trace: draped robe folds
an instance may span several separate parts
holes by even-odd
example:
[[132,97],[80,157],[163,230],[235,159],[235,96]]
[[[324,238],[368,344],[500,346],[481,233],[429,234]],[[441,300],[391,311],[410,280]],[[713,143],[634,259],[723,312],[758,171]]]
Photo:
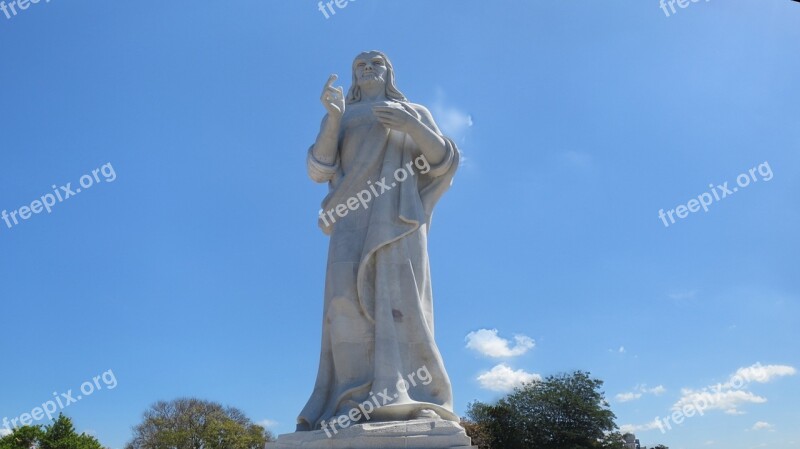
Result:
[[[432,410],[445,420],[459,421],[453,410],[451,384],[435,341],[431,283],[427,249],[427,237],[433,207],[450,185],[459,163],[459,151],[453,142],[445,136],[446,158],[423,174],[427,164],[420,163],[421,152],[408,134],[386,128],[371,114],[349,114],[350,107],[343,116],[337,159],[333,165],[325,165],[313,157],[313,145],[308,154],[309,175],[318,182],[329,181],[330,192],[322,204],[323,214],[374,185],[377,196],[373,195],[367,204],[340,217],[336,213],[320,222],[320,227],[330,238],[324,298],[323,327],[319,369],[313,393],[298,418],[298,430],[320,429],[322,421],[346,414],[366,401],[379,404],[368,418],[373,421],[408,420],[421,410]],[[439,128],[416,110],[422,107],[406,103],[398,103],[437,133]],[[402,182],[395,178],[395,171],[402,168],[409,176]],[[389,189],[384,192],[376,183],[383,180]],[[403,384],[413,373],[413,383]],[[388,393],[389,401],[380,392]]]

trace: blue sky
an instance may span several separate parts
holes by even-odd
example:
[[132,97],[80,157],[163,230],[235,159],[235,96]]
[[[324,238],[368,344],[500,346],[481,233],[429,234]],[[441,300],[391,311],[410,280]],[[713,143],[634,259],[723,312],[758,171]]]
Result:
[[[362,50],[380,49],[393,60],[399,88],[413,101],[428,106],[441,128],[457,142],[464,156],[452,187],[437,207],[429,242],[436,313],[436,338],[453,383],[457,414],[473,400],[492,401],[519,380],[581,369],[601,378],[619,425],[635,431],[644,445],[663,443],[674,449],[800,448],[800,375],[799,239],[800,219],[800,57],[800,4],[787,0],[715,0],[691,3],[667,17],[656,0],[611,2],[357,0],[326,19],[313,0],[155,3],[53,0],[32,5],[8,19],[0,12],[1,66],[0,210],[15,211],[70,183],[73,191],[83,179],[90,187],[10,228],[0,220],[0,342],[0,417],[14,418],[98,375],[97,391],[64,409],[80,430],[91,432],[112,449],[121,449],[146,408],[155,401],[191,395],[237,407],[278,433],[288,432],[311,391],[317,370],[327,239],[317,228],[316,213],[327,188],[308,179],[304,160],[324,112],[318,96],[330,72],[349,82],[351,59]],[[748,186],[666,226],[659,215],[728,183],[755,167]],[[714,398],[707,410],[662,433],[652,422],[699,397]]]

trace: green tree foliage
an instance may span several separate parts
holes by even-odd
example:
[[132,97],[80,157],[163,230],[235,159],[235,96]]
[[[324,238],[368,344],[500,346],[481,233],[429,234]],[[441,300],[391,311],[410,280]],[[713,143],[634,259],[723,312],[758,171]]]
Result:
[[470,404],[467,414],[472,437],[477,436],[477,445],[482,449],[617,449],[623,448],[621,437],[614,422],[615,417],[601,391],[603,381],[589,377],[589,373],[578,371],[571,374],[564,374],[525,384],[493,405],[477,402]]
[[21,426],[13,429],[12,433],[0,438],[0,449],[29,449],[37,445],[43,434],[40,426]]
[[483,425],[467,419],[462,418],[460,424],[465,430],[467,434],[472,440],[472,445],[476,446],[480,449],[491,449],[490,444],[492,440],[492,436],[488,429]]
[[24,426],[16,428],[8,435],[0,439],[0,449],[29,449],[33,448],[42,449],[103,449],[97,439],[84,433],[77,434],[71,419],[62,414],[49,425],[44,427],[38,426]]
[[226,408],[217,403],[191,398],[181,398],[170,402],[160,401],[145,412],[143,422],[133,429],[133,440],[127,444],[125,449],[262,449],[267,441],[273,441],[273,435],[260,426],[253,423],[240,410],[230,407]]

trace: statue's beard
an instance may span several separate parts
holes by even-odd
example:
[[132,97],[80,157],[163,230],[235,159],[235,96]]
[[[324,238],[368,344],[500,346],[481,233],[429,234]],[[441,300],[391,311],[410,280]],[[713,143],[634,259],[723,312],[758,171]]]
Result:
[[374,75],[366,78],[361,78],[358,84],[360,88],[372,88],[378,86],[385,86],[385,81],[382,76]]

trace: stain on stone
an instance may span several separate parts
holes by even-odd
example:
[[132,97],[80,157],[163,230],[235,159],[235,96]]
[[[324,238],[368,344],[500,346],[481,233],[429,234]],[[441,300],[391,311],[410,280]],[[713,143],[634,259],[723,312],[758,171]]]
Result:
[[402,312],[396,309],[392,309],[392,314],[395,322],[402,322],[403,315]]

